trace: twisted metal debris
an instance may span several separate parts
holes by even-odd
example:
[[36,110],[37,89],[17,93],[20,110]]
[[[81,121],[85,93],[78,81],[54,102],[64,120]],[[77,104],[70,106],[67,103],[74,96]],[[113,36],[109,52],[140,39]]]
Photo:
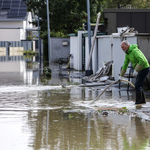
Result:
[[93,82],[98,81],[100,81],[101,76],[102,77],[106,77],[108,80],[109,75],[111,75],[113,61],[110,61],[106,63],[105,62],[104,66],[99,69],[96,74],[94,74],[88,77],[89,76],[84,77],[85,81]]

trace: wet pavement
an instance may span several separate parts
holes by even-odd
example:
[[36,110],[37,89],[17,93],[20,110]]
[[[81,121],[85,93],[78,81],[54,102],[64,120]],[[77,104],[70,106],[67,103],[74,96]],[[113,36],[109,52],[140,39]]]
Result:
[[[135,94],[134,90],[130,90],[127,94],[126,87],[122,87],[120,91],[117,84],[115,85],[105,92],[96,102],[91,105],[89,103],[97,97],[107,86],[80,87],[79,85],[84,83],[82,78],[83,72],[62,69],[61,71],[56,63],[51,66],[52,70],[52,75],[51,79],[46,79],[40,78],[38,71],[27,70],[25,73],[0,73],[0,150],[79,150],[88,150],[92,149],[97,150],[146,150],[150,149],[150,123],[149,118],[150,112],[149,104],[150,106],[150,96],[148,91],[145,92],[146,96],[147,104],[140,106],[134,106]],[[123,113],[122,108],[125,108]],[[127,108],[129,112],[126,109]]]

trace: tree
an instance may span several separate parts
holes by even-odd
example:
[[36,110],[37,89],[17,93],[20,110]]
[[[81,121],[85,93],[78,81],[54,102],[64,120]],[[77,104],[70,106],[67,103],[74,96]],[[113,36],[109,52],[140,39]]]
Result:
[[133,7],[139,8],[143,9],[150,8],[150,0],[133,0],[131,4]]
[[108,0],[107,7],[108,8],[122,8],[128,5],[130,5],[134,8],[149,8],[150,6],[150,0],[110,0],[109,2]]
[[[68,34],[74,32],[75,32],[76,29],[81,28],[82,28],[82,24],[83,22],[87,22],[87,0],[49,0],[50,24],[50,30],[54,32],[63,32],[63,34]],[[104,8],[121,8],[129,4],[137,8],[148,8],[150,3],[149,4],[150,0],[89,0],[90,2],[90,8],[91,22],[96,22],[97,12],[102,12]],[[41,19],[40,23],[41,31],[46,31],[47,29],[47,11],[46,0],[26,0],[26,4],[28,8],[28,11],[32,11],[35,15],[39,16]],[[37,22],[36,20],[32,22],[32,23],[37,26]]]
[[[85,22],[87,22],[87,5],[86,0],[49,0],[49,8],[50,16],[49,14],[50,20],[50,28],[51,34],[63,35],[63,36],[70,33],[74,33],[76,29],[82,28],[82,24]],[[47,36],[47,11],[46,0],[27,0],[26,2],[27,8],[28,6],[28,11],[31,11],[35,16],[39,16],[41,18],[40,23],[40,34],[43,40],[44,46],[44,61],[48,61],[48,57]],[[101,8],[100,5],[106,0],[90,0],[90,8],[91,22],[96,22],[97,14],[97,13],[101,11],[104,5],[103,4]],[[37,26],[37,20],[35,20],[31,23]]]
[[[87,7],[86,0],[49,0],[50,18],[50,30],[54,32],[63,32],[64,34],[68,34],[74,32],[75,32],[75,30],[82,27],[82,23],[87,21]],[[26,4],[28,8],[28,11],[32,11],[35,15],[39,15],[40,19],[41,17],[42,19],[40,22],[41,31],[43,31],[47,30],[47,17],[46,4],[46,0],[41,0],[37,1],[33,0],[27,0]],[[97,17],[97,13],[101,11],[102,9],[103,8],[99,6],[104,3],[105,0],[90,0],[90,2],[91,22],[95,22]],[[33,24],[37,25],[37,22],[35,21],[34,20]]]
[[[87,0],[49,0],[49,9],[50,15],[49,13],[50,21],[50,29],[51,33],[59,35],[66,35],[70,33],[74,33],[76,29],[82,28],[82,24],[86,22],[87,22]],[[120,8],[130,4],[137,7],[138,8],[147,8],[150,0],[89,0],[90,2],[90,12],[91,22],[96,22],[97,14],[98,12],[102,12],[104,8]],[[28,8],[27,10],[32,12],[35,16],[39,16],[41,18],[40,23],[40,34],[41,34],[45,44],[44,47],[44,52],[45,56],[44,60],[48,60],[47,49],[47,21],[47,11],[46,0],[25,0]],[[37,26],[37,19],[31,23]]]

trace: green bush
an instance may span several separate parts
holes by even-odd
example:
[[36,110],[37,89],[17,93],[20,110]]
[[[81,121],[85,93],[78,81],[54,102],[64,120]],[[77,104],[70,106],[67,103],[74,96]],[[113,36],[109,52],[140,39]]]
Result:
[[44,75],[47,77],[51,77],[51,69],[49,67],[45,67],[43,70]]
[[30,49],[28,50],[24,50],[23,53],[24,56],[37,56],[38,54],[38,52],[33,51]]
[[50,33],[51,37],[69,37],[69,35],[66,35],[62,32],[52,32]]
[[31,62],[31,58],[38,55],[38,52],[33,51],[30,49],[28,50],[24,50],[23,53],[24,57],[29,59]]

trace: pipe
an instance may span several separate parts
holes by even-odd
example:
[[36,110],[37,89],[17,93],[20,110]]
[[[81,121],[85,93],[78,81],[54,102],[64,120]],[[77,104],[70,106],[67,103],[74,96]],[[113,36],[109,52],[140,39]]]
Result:
[[100,19],[101,14],[100,11],[97,15],[97,20],[95,29],[94,33],[94,37],[92,45],[90,52],[89,61],[88,60],[87,71],[89,69],[91,60],[92,59],[92,55],[95,42],[97,32],[98,28],[99,21]]
[[107,87],[106,88],[99,96],[90,103],[90,105],[94,103],[95,101],[99,99],[102,94],[110,87],[114,84],[116,84],[123,81],[128,83],[135,88],[135,86],[130,82],[126,80],[122,79],[123,80],[119,80],[112,83]]

